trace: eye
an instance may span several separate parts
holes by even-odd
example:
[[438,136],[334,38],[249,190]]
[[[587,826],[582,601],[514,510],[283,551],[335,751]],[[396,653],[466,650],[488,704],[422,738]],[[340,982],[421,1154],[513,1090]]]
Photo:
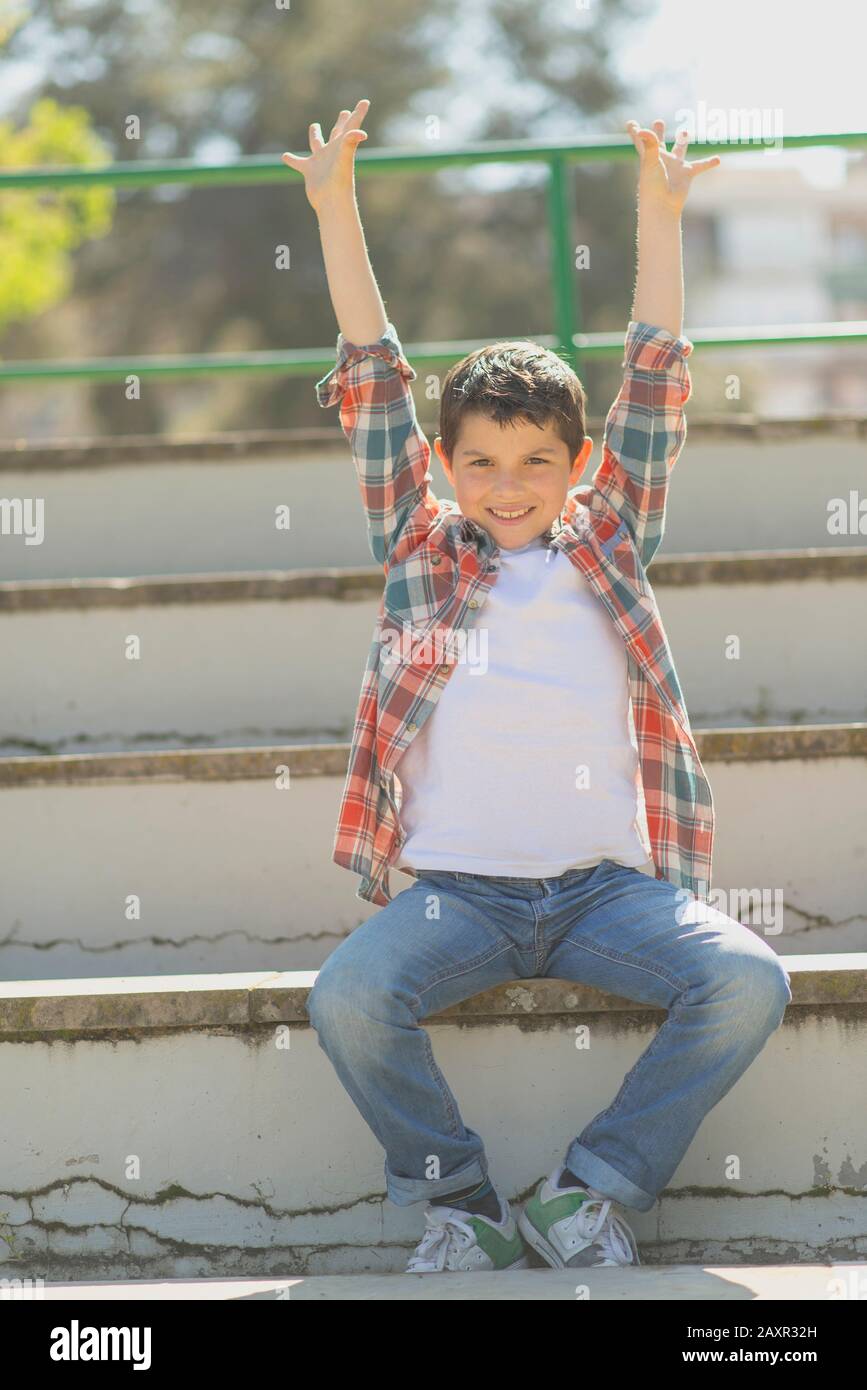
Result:
[[[488,466],[489,460],[480,458],[469,461],[469,467],[482,466]],[[527,460],[528,463],[549,464],[550,459],[534,456]]]

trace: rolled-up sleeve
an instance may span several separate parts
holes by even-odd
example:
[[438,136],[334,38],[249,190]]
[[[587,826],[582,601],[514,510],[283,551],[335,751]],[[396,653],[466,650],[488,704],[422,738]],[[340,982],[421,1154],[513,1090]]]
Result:
[[319,405],[324,408],[339,403],[352,380],[351,368],[356,367],[367,358],[379,358],[390,368],[398,370],[403,378],[411,383],[418,375],[406,359],[394,325],[389,321],[386,330],[380,338],[369,344],[358,345],[345,338],[342,332],[338,333],[335,364],[323,378],[316,383],[315,389]]
[[418,423],[410,384],[418,375],[407,360],[392,321],[377,341],[363,345],[354,344],[338,333],[336,363],[316,385],[317,400],[323,408],[339,403],[341,427],[350,445],[367,520],[368,541],[373,557],[387,570],[398,549],[407,553],[424,540],[440,507],[430,488],[430,446]]
[[690,339],[657,325],[631,320],[627,327],[623,362],[623,383],[605,421],[602,459],[591,484],[630,527],[645,567],[659,546],[664,532],[665,509],[670,474],[686,439],[685,405],[691,393],[691,380],[687,360],[694,348]]

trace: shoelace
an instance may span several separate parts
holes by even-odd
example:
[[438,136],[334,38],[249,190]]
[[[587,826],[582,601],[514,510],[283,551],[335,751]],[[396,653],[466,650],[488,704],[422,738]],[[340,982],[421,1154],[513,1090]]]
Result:
[[[576,1232],[582,1238],[598,1245],[605,1257],[605,1263],[620,1265],[630,1263],[641,1264],[638,1252],[624,1223],[610,1211],[612,1198],[595,1198],[591,1196],[582,1203],[571,1219],[570,1225],[574,1223]],[[597,1208],[598,1212],[594,1215],[590,1210]]]
[[455,1216],[445,1216],[443,1207],[425,1211],[425,1232],[406,1268],[406,1272],[432,1272],[454,1267],[452,1262],[466,1245],[475,1241],[475,1232],[466,1222]]

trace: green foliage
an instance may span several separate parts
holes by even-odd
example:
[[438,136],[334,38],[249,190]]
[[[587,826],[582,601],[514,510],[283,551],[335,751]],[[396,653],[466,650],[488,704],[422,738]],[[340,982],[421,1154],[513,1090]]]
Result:
[[[258,0],[147,0],[48,0],[10,39],[9,54],[37,74],[35,94],[86,108],[117,160],[205,159],[307,150],[309,122],[319,120],[327,133],[340,108],[370,98],[369,149],[615,131],[641,110],[616,70],[620,36],[654,0],[595,0],[585,13],[559,0],[495,0],[480,6],[453,0],[341,0],[281,7]],[[142,190],[119,201],[113,234],[79,257],[69,304],[6,336],[10,355],[55,357],[69,334],[87,345],[86,355],[210,352],[335,344],[335,325],[325,280],[318,230],[298,177],[286,170],[284,182],[261,186]],[[545,334],[554,327],[543,169],[512,164],[507,170],[452,169],[359,178],[359,199],[373,265],[404,342]],[[183,388],[154,381],[133,407],[112,381],[86,387],[93,433],[115,433],[301,425],[324,425],[309,380],[242,374]],[[571,244],[591,247],[591,265],[573,278],[582,329],[609,329],[626,325],[634,274],[635,168],[625,164],[570,167],[575,208]],[[585,378],[596,402],[616,389],[617,366],[590,361]],[[291,270],[278,268],[274,248],[291,245]],[[132,115],[140,122],[137,140],[127,133]],[[68,430],[61,405],[54,428]]]
[[[107,234],[111,226],[116,199],[112,189],[93,186],[0,190],[0,331],[10,323],[32,318],[64,299],[72,289],[72,252],[84,241]],[[50,97],[35,102],[26,127],[16,131],[10,122],[0,122],[0,168],[7,170],[40,166],[101,165],[110,162],[110,155],[91,128],[89,115],[83,107],[63,107]]]

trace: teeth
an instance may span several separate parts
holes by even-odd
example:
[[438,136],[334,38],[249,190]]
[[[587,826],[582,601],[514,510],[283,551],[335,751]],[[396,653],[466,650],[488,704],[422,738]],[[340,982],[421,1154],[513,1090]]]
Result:
[[532,509],[528,507],[517,511],[499,511],[493,508],[489,509],[497,516],[506,519],[512,519],[527,513]]

